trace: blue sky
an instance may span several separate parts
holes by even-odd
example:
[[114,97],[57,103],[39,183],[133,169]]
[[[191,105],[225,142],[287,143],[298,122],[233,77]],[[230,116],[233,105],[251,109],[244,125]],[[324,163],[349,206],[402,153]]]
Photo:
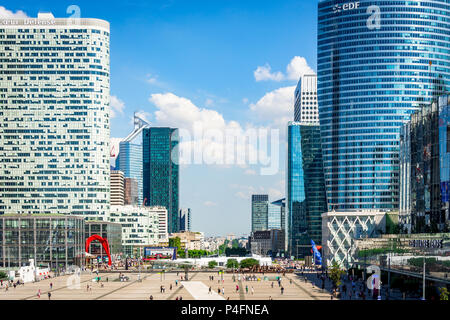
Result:
[[[155,125],[191,126],[192,122],[201,119],[207,123],[217,123],[207,117],[212,116],[227,128],[234,121],[244,128],[248,127],[257,128],[262,126],[280,129],[282,141],[286,122],[293,119],[293,89],[300,75],[316,69],[317,2],[309,0],[284,1],[222,0],[197,1],[191,0],[155,0],[151,1],[8,1],[1,2],[0,14],[16,14],[19,9],[30,17],[36,17],[38,12],[52,12],[55,17],[68,17],[67,7],[74,4],[80,6],[82,18],[101,18],[111,23],[111,92],[114,115],[111,124],[111,137],[123,138],[132,130],[131,119],[133,112],[138,111]],[[273,200],[284,195],[284,144],[280,146],[282,160],[278,174],[271,176],[260,176],[258,168],[251,167],[194,165],[182,167],[180,179],[181,207],[191,207],[193,214],[193,228],[208,235],[247,234],[251,226],[250,195],[255,192],[269,193]]]

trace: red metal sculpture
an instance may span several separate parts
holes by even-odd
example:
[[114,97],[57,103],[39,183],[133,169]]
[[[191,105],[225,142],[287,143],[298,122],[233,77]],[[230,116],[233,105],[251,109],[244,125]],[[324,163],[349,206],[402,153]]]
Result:
[[98,240],[102,245],[107,254],[108,258],[108,265],[111,266],[112,264],[110,252],[109,248],[109,244],[107,240],[97,235],[94,235],[90,237],[86,240],[86,243],[85,250],[88,254],[89,250],[89,247],[91,242],[95,240]]

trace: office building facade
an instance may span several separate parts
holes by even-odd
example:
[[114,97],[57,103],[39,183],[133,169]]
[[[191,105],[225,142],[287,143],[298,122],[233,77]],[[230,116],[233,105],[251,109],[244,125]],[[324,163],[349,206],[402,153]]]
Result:
[[430,233],[448,232],[450,227],[449,210],[450,156],[450,95],[443,95],[431,104],[425,105],[411,116],[411,121],[402,127],[400,159],[404,159],[401,169],[401,199],[400,222],[405,231],[409,233]]
[[252,201],[251,205],[252,215],[252,232],[268,230],[268,212],[269,202],[268,195],[252,195]]
[[0,19],[0,56],[2,67],[0,71],[0,196],[0,214],[10,213],[29,214],[72,214],[95,218],[105,216],[109,209],[109,139],[110,131],[109,112],[110,90],[109,23],[103,20],[91,19],[56,19],[50,14],[39,14],[38,18],[16,19]]
[[111,171],[110,178],[110,204],[113,205],[124,205],[124,195],[125,191],[124,184],[124,176],[123,172],[115,170]]
[[273,257],[280,256],[284,251],[284,247],[285,245],[284,240],[285,236],[284,234],[284,230],[276,229],[270,229],[272,230],[259,231],[253,232],[250,238],[250,250],[252,254],[264,256],[269,256]]
[[285,228],[284,219],[285,221],[285,199],[280,199],[269,204],[268,211],[268,229],[280,229],[284,230]]
[[431,102],[433,98],[449,89],[450,71],[448,64],[450,59],[449,44],[450,24],[448,20],[450,13],[450,3],[446,0],[432,0],[424,2],[360,0],[352,3],[342,0],[321,0],[318,5],[319,15],[318,40],[318,94],[325,177],[329,210],[374,209],[390,210],[399,208],[399,139],[401,126],[410,119],[410,115],[422,104]]
[[179,169],[177,148],[179,139],[177,129],[169,128],[149,128],[143,130],[143,186],[144,206],[162,206],[168,209],[168,227],[169,233],[178,232],[179,228],[178,214],[179,208]]
[[137,180],[132,178],[125,178],[124,181],[124,204],[127,205],[138,205],[139,203],[139,195],[138,197],[139,192],[139,188]]
[[159,212],[165,208],[142,207],[134,206],[111,206],[111,209],[108,221],[113,223],[120,224],[122,228],[122,243],[123,253],[126,255],[131,256],[135,255],[135,248],[142,248],[146,246],[158,246],[160,237],[159,220]]
[[0,215],[0,267],[7,268],[16,268],[28,265],[30,259],[34,259],[36,265],[49,265],[50,269],[61,268],[67,269],[70,266],[76,265],[80,266],[84,265],[84,260],[85,240],[84,235],[85,221],[83,217],[75,216],[53,215],[40,215],[8,214],[6,215]]
[[126,141],[119,144],[119,152],[118,156],[116,160],[116,169],[122,171],[124,174],[125,178],[131,178],[136,180],[138,184],[138,205],[143,205],[143,156],[142,145]]
[[294,121],[298,122],[316,124],[319,122],[318,106],[317,91],[317,75],[311,74],[313,75],[305,75],[301,77],[298,83],[297,87],[295,91],[295,110]]
[[179,212],[179,228],[180,232],[185,231],[192,231],[191,226],[192,221],[191,220],[192,218],[191,213],[191,209],[189,208],[187,209],[180,209]]
[[287,183],[287,188],[286,192],[287,242],[289,252],[293,255],[305,256],[310,254],[309,248],[312,239],[319,245],[322,239],[321,216],[327,209],[324,176],[322,164],[322,157],[320,133],[320,127],[315,124],[306,124],[295,122],[290,122],[288,126],[288,140],[287,175],[286,179]]

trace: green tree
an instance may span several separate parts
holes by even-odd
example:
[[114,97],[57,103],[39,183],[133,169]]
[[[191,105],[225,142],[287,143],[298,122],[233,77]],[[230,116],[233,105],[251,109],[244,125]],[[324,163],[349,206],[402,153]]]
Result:
[[235,259],[228,259],[227,262],[227,268],[234,269],[239,268],[239,262]]
[[208,267],[211,269],[215,268],[218,264],[217,262],[213,260],[214,261],[210,261],[208,264]]
[[186,258],[186,255],[184,250],[180,249],[178,250],[177,251],[177,257],[182,259]]
[[251,258],[247,259],[245,259],[241,261],[240,266],[242,268],[251,268],[255,266],[259,266],[259,261],[255,259]]
[[169,241],[169,247],[174,248],[182,249],[181,248],[181,239],[178,237],[174,237],[176,238],[170,238]]
[[2,280],[7,278],[7,274],[5,272],[1,271],[0,272],[0,279],[2,279]]
[[333,263],[333,264],[329,270],[330,278],[336,288],[340,286],[342,282],[341,279],[342,275],[346,274],[345,273],[345,271],[341,269],[337,263]]
[[440,300],[443,301],[448,301],[449,299],[448,294],[449,296],[449,292],[446,287],[441,287],[443,288],[439,288],[440,294]]

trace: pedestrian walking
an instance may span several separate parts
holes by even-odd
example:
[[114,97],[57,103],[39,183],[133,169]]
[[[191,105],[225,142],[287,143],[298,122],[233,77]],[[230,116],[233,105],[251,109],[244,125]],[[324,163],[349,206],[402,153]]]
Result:
[[251,294],[254,295],[254,289],[252,285],[251,290]]
[[37,296],[39,299],[41,296],[41,291],[42,290],[38,289]]
[[51,292],[48,292],[48,298],[50,301],[51,297]]
[[281,295],[285,294],[284,293],[284,287],[281,287],[280,291],[281,289]]

